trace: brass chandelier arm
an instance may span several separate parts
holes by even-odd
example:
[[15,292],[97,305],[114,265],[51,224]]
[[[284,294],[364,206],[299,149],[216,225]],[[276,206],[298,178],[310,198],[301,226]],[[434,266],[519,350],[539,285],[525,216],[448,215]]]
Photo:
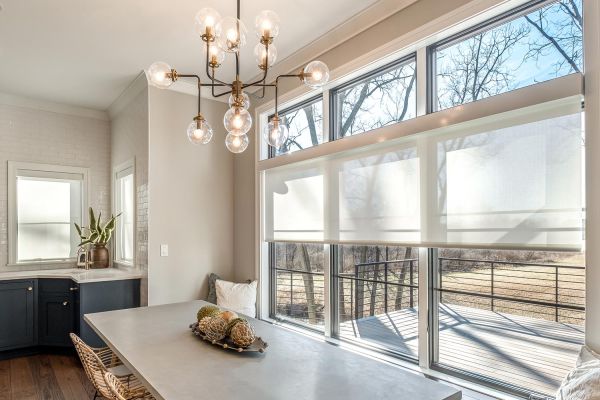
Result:
[[214,86],[215,81],[216,82],[222,86],[227,86],[231,87],[231,84],[228,84],[220,80],[215,78],[214,73],[214,69],[219,66],[217,65],[213,65],[212,67],[213,71],[213,75],[210,74],[209,71],[210,62],[209,57],[210,42],[208,39],[206,42],[206,56],[205,71],[208,78],[209,79],[210,79]]
[[232,86],[227,84],[221,83],[201,83],[201,79],[198,75],[194,74],[177,74],[177,78],[193,78],[197,79],[198,85],[202,87],[220,87],[225,86],[229,87]]
[[[263,74],[262,78],[254,82],[249,83],[242,86],[242,88],[244,88],[254,86],[258,84],[265,83],[267,76],[269,67],[268,50],[269,43],[268,42],[264,44],[265,46],[266,57],[265,58],[265,66],[263,70]],[[264,95],[264,87],[263,89],[263,97]]]

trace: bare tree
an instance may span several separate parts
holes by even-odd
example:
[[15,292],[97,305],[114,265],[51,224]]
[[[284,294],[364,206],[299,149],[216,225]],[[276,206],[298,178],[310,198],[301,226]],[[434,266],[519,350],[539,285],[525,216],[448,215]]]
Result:
[[581,11],[582,5],[581,0],[562,0],[554,5],[541,8],[534,13],[525,16],[526,21],[539,33],[543,40],[536,38],[529,41],[529,50],[524,59],[538,59],[555,51],[561,56],[554,61],[554,66],[556,75],[572,72],[580,72],[583,59],[583,19]]

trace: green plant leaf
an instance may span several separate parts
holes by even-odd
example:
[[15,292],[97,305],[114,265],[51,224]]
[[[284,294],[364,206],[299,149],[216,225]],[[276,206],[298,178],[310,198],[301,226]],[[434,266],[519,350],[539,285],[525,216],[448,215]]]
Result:
[[99,236],[98,232],[94,232],[89,236],[88,240],[92,243],[97,243],[98,236]]
[[80,242],[78,246],[80,247],[86,244],[88,244],[92,242],[88,239],[89,240],[84,240],[81,242]]
[[101,222],[102,212],[100,211],[97,219],[95,228],[97,231],[101,231]]
[[74,223],[75,228],[78,233],[78,234],[81,238],[82,234],[82,230],[78,224],[76,223]]
[[96,219],[92,207],[90,207],[89,210],[89,222],[90,230],[94,230],[96,226]]

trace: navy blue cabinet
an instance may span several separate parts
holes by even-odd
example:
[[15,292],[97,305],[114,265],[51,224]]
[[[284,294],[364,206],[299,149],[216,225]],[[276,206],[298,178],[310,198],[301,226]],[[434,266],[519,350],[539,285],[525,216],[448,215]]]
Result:
[[95,347],[105,346],[102,341],[83,319],[85,314],[136,307],[140,306],[140,279],[118,280],[77,284],[69,279],[29,279],[19,280],[0,281],[0,359],[3,351],[34,347],[38,346],[67,347],[72,345],[68,333],[75,332],[89,345]]
[[46,346],[70,346],[71,342],[69,337],[69,333],[74,331],[74,321],[75,299],[74,292],[78,288],[71,280],[53,279],[41,279],[38,283],[38,288],[39,292],[38,297],[38,344]]
[[80,330],[80,336],[84,342],[93,347],[102,347],[106,345],[104,343],[82,317],[86,314],[130,308],[139,307],[140,303],[140,279],[131,279],[129,280],[123,280],[99,282],[87,283],[80,284],[78,293],[79,301],[78,323]]
[[36,280],[15,280],[13,281],[0,282],[0,350],[8,350],[31,346],[36,343],[35,321],[36,313],[35,301],[36,285]]

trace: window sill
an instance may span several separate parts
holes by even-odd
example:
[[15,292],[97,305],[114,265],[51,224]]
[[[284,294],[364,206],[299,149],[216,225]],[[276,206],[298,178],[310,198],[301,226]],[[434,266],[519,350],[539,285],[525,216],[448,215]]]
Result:
[[117,260],[113,260],[113,264],[117,266],[121,266],[130,268],[134,267],[135,263],[131,261]]
[[60,260],[52,260],[32,261],[12,263],[7,263],[6,268],[14,270],[41,269],[50,269],[58,267],[61,268],[77,268],[76,259],[72,259]]

